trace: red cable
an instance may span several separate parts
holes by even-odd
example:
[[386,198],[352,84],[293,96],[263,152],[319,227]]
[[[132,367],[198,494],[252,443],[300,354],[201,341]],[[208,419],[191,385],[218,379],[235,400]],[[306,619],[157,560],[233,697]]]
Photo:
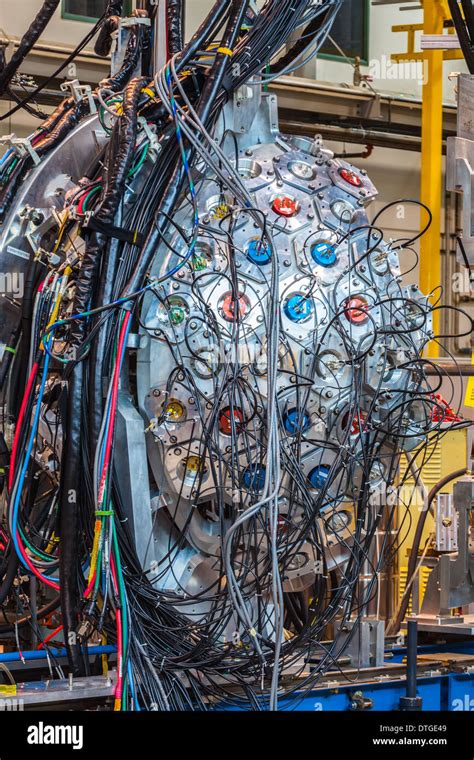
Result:
[[[121,699],[123,678],[122,643],[122,627],[121,610],[117,607],[116,612],[117,642],[117,682],[115,692],[115,699]],[[112,555],[111,560],[111,570],[115,592],[118,596],[119,591],[114,558]]]
[[42,649],[45,644],[47,643],[63,629],[63,625],[62,624],[59,626],[44,639],[44,641],[39,644],[37,648],[38,650]]
[[11,455],[10,464],[9,479],[8,483],[10,492],[13,484],[14,469],[17,451],[21,430],[24,415],[35,377],[38,370],[38,362],[34,362],[27,384],[22,402],[16,427],[15,432]]

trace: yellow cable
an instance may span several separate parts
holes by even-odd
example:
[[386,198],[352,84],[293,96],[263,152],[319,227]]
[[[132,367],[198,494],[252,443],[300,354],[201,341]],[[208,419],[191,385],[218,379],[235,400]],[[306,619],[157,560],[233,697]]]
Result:
[[98,553],[99,547],[99,543],[102,527],[102,520],[96,520],[95,527],[93,545],[91,556],[91,561],[88,579],[88,586],[91,581],[95,571],[97,564]]

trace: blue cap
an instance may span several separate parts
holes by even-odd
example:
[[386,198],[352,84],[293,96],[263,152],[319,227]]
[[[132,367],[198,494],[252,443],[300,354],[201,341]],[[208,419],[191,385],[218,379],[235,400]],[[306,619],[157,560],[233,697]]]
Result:
[[242,481],[243,479],[243,484],[248,490],[252,490],[257,492],[262,491],[265,481],[266,469],[264,465],[251,465],[244,471]]
[[284,304],[284,313],[291,321],[298,322],[304,321],[310,317],[314,308],[312,300],[302,293],[298,293],[289,297]]
[[309,475],[308,478],[313,488],[320,489],[324,487],[327,480],[330,469],[330,466],[326,465],[319,465],[312,470]]
[[337,258],[335,246],[325,242],[317,242],[311,248],[311,254],[313,259],[316,264],[325,267],[333,266],[336,262]]
[[288,411],[284,416],[283,421],[286,432],[291,435],[296,435],[299,431],[303,432],[309,428],[310,424],[310,415],[305,411],[301,411],[295,408]]
[[267,241],[259,239],[252,239],[249,243],[246,250],[247,256],[251,262],[257,265],[263,265],[269,262],[271,258],[271,252]]

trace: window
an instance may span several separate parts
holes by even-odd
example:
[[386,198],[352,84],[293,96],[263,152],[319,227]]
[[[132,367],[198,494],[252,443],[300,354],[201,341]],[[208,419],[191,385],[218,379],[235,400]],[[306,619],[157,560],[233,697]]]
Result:
[[[368,61],[369,12],[370,0],[344,0],[332,28],[330,35],[348,58],[360,57],[363,63]],[[325,56],[341,58],[341,53],[328,38],[325,42],[320,51]]]
[[[62,0],[62,17],[66,19],[89,22],[94,22],[103,15],[109,0]],[[127,0],[124,4],[124,16],[131,11],[131,0]]]

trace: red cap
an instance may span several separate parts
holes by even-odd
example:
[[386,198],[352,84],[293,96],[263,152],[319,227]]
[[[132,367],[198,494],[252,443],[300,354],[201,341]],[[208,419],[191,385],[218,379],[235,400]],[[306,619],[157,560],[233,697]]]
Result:
[[298,202],[287,196],[279,196],[275,198],[272,204],[272,208],[275,213],[281,216],[288,217],[294,216],[298,210]]
[[231,322],[236,321],[238,315],[241,319],[246,313],[248,304],[246,297],[240,292],[238,296],[238,314],[237,316],[235,300],[232,293],[228,293],[224,298],[221,305],[222,313],[225,320]]
[[344,180],[350,184],[355,187],[361,187],[362,183],[361,177],[351,170],[347,169],[340,169],[340,175]]
[[[230,435],[232,431],[231,418],[231,412],[230,407],[226,407],[220,411],[219,416],[219,426],[220,430],[223,434]],[[242,411],[238,408],[234,406],[233,414],[235,423],[235,428],[238,433],[241,431],[241,425],[237,423],[242,423],[244,418]]]
[[362,324],[367,320],[368,316],[367,312],[369,308],[367,301],[359,295],[346,301],[344,313],[347,319],[354,324]]

